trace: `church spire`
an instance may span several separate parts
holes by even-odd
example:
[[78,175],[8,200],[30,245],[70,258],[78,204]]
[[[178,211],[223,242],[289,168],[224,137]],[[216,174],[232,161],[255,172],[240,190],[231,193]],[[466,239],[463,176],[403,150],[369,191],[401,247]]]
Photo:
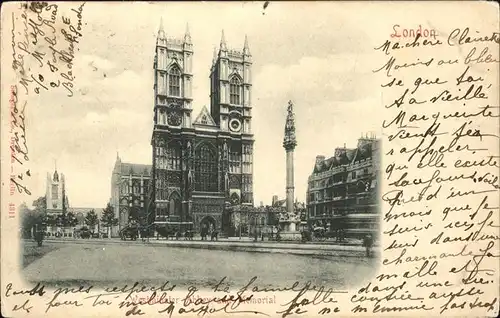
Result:
[[160,17],[160,24],[158,32],[157,39],[158,41],[163,40],[167,39],[166,38],[164,29],[163,24],[163,19],[164,18]]
[[245,39],[244,44],[243,53],[245,56],[249,56],[251,55],[250,52],[248,43],[248,39],[247,35],[245,35]]
[[224,30],[222,30],[220,45],[220,50],[223,51],[227,51],[226,41],[225,39]]
[[59,180],[59,175],[57,171],[57,161],[58,160],[54,159],[54,163],[55,171],[54,170],[53,180],[54,182],[58,182]]
[[293,150],[297,144],[296,140],[295,131],[295,116],[293,110],[293,105],[292,101],[289,101],[288,105],[286,122],[285,127],[285,134],[284,138],[283,145],[286,150]]
[[184,43],[189,44],[191,44],[191,37],[189,29],[189,23],[186,23],[186,29],[184,37]]

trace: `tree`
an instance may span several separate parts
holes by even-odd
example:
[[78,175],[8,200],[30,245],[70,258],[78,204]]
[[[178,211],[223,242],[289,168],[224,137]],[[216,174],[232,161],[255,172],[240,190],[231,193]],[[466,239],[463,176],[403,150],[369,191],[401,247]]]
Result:
[[68,197],[67,197],[66,193],[65,188],[63,188],[62,199],[62,209],[63,213],[68,213],[69,203]]
[[85,223],[90,229],[94,229],[95,227],[98,223],[98,217],[95,211],[93,209],[88,212],[87,213],[85,219]]
[[102,225],[107,228],[108,236],[109,239],[111,236],[110,230],[112,226],[116,226],[118,224],[118,220],[115,216],[113,207],[112,207],[109,202],[106,207],[103,211],[101,218]]
[[65,226],[74,227],[78,224],[78,221],[74,213],[70,211],[70,212],[67,213],[65,222],[66,220]]
[[62,214],[58,214],[56,217],[57,226],[60,227],[65,227],[67,223],[67,216],[65,212],[63,210]]
[[46,198],[47,197],[43,196],[33,201],[32,205],[34,208],[35,212],[37,212],[41,214],[45,214],[47,209],[47,205]]
[[20,205],[19,210],[21,220],[22,234],[24,238],[30,238],[32,237],[31,233],[32,229],[35,225],[41,223],[42,219],[42,215],[34,210],[29,209],[25,203],[24,202]]
[[35,209],[31,210],[34,215],[36,216],[37,220],[41,222],[44,221],[46,225],[51,226],[55,225],[55,221],[52,217],[47,215],[47,204],[46,197],[42,196],[33,201],[32,205]]

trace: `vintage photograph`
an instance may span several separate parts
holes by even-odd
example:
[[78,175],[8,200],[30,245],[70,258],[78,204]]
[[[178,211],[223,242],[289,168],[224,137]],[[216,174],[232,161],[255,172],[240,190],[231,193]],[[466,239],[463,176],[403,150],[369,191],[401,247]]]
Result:
[[182,287],[191,284],[210,289],[225,277],[229,284],[244,284],[254,277],[259,286],[280,286],[301,280],[341,289],[359,286],[376,275],[380,254],[380,167],[381,149],[378,114],[380,95],[370,84],[369,55],[372,49],[364,29],[338,6],[336,11],[325,10],[322,4],[310,4],[306,18],[301,8],[277,3],[135,3],[131,5],[90,3],[29,3],[24,7],[29,33],[36,18],[49,21],[53,15],[66,17],[66,32],[51,41],[52,24],[44,22],[35,27],[46,32],[27,50],[33,66],[41,76],[17,86],[17,95],[29,91],[26,109],[26,137],[29,142],[29,173],[12,188],[26,187],[19,207],[20,271],[26,281],[51,286],[95,285],[171,282]]

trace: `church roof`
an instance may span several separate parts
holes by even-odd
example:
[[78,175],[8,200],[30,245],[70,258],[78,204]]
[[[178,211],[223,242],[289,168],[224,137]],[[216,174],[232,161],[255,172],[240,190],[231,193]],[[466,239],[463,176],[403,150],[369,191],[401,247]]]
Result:
[[373,143],[377,141],[374,139],[360,139],[357,148],[352,149],[342,148],[336,148],[335,155],[327,159],[317,162],[315,165],[313,173],[319,173],[336,168],[336,167],[356,162],[364,159],[368,159],[372,157],[372,151]]
[[123,163],[123,161],[120,165],[120,171],[122,175],[127,175],[131,174],[137,176],[150,176],[151,174],[152,166],[150,165],[143,164],[127,163]]
[[364,159],[367,159],[372,157],[372,143],[365,143],[363,144],[362,144],[357,148],[357,152],[354,160],[355,162],[360,161]]
[[216,124],[214,120],[208,111],[208,110],[205,105],[203,107],[200,113],[197,117],[193,124],[194,125],[214,126],[216,126]]

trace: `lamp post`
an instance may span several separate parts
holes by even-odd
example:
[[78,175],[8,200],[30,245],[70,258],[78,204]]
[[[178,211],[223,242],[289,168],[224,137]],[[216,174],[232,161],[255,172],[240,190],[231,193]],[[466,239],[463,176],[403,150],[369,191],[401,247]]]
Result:
[[239,213],[239,238],[241,241],[242,227],[242,218],[241,211],[237,212]]

